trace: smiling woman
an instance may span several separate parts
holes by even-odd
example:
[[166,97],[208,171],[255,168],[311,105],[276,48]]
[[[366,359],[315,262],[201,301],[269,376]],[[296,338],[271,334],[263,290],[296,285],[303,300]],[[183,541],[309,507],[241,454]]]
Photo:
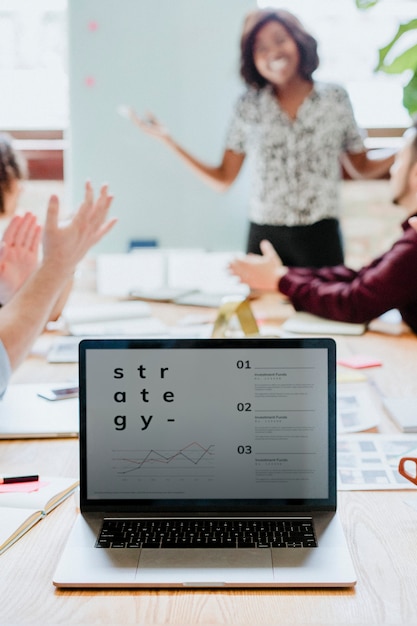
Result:
[[211,166],[194,157],[175,141],[164,126],[152,115],[143,120],[131,111],[132,121],[146,134],[159,140],[170,149],[204,181],[218,190],[226,189],[234,183],[247,156],[252,160],[252,189],[249,205],[250,222],[247,251],[258,254],[260,241],[269,239],[286,265],[318,267],[343,263],[343,248],[339,225],[339,199],[340,159],[346,160],[355,176],[368,178],[377,177],[387,172],[393,160],[391,156],[380,160],[368,159],[361,133],[354,118],[347,92],[339,85],[315,81],[312,76],[319,64],[316,40],[293,14],[284,10],[263,9],[251,12],[245,19],[241,36],[241,73],[246,89],[235,105],[226,139],[224,153],[219,165]]

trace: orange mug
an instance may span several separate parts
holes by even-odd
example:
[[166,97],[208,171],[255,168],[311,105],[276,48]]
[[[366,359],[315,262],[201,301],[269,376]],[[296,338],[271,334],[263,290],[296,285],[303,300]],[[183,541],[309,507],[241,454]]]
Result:
[[[398,469],[399,473],[404,477],[416,485],[417,485],[417,458],[413,457],[404,457],[400,459]],[[406,463],[414,463],[415,467],[414,470],[414,474],[409,472],[405,467]]]

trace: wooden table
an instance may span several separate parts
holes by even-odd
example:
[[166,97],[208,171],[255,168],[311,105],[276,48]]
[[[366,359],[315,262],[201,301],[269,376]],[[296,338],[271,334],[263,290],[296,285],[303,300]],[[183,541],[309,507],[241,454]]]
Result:
[[[405,503],[406,498],[417,498],[416,491],[339,492],[339,510],[358,575],[357,587],[350,590],[185,590],[87,590],[56,590],[51,583],[54,570],[76,514],[76,497],[72,497],[53,512],[0,557],[0,582],[2,593],[0,608],[0,624],[113,624],[180,625],[245,624],[250,625],[289,624],[417,624],[417,511]],[[381,359],[384,367],[376,368],[369,374],[378,388],[387,394],[417,394],[417,338],[409,333],[396,337],[369,332],[360,337],[343,337],[341,349],[353,353],[368,353]],[[78,475],[78,440],[52,440],[14,441],[0,443],[0,465],[10,473],[35,473],[74,476]],[[31,356],[13,377],[14,382],[59,380],[76,372],[75,365],[48,365],[42,357]],[[273,326],[291,313],[291,307],[281,302],[274,294],[253,303],[256,315]],[[153,310],[165,321],[172,323],[180,316],[196,310],[157,304]],[[388,418],[380,426],[380,432],[397,432]]]

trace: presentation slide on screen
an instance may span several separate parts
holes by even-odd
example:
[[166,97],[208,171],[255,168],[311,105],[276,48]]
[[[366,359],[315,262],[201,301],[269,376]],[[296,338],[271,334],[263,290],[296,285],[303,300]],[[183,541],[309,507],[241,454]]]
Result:
[[327,450],[328,428],[328,392],[327,351],[322,349],[159,349],[87,350],[87,427],[88,497],[92,499],[111,498],[129,499],[244,498],[327,498],[328,459],[322,448]]

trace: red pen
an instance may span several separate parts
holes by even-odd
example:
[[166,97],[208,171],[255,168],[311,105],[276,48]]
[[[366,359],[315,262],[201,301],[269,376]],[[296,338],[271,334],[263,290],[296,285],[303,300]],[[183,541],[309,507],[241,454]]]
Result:
[[39,476],[37,475],[30,475],[28,476],[22,476],[6,477],[0,478],[0,484],[10,484],[19,483],[34,482],[39,480]]

